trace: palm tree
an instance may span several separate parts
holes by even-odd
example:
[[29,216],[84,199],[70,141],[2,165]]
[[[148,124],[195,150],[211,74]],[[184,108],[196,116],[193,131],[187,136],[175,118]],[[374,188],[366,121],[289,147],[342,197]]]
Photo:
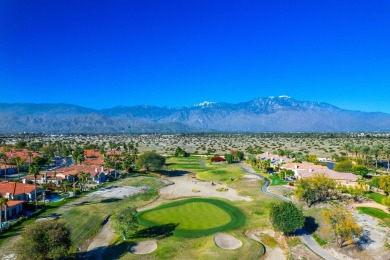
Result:
[[81,191],[83,192],[85,189],[85,182],[88,175],[89,174],[89,175],[91,174],[86,172],[82,171],[79,171],[78,174],[81,178]]
[[39,175],[40,169],[40,168],[37,164],[34,164],[29,167],[29,175],[33,175],[34,177],[34,185],[35,191],[34,189],[35,195],[35,199],[36,209],[38,209],[37,193],[36,189],[37,190],[36,180],[38,175]]
[[55,177],[56,185],[58,185],[57,182],[57,175],[56,171],[54,171],[53,175],[54,179]]
[[7,180],[7,164],[8,158],[6,154],[1,152],[0,155],[0,160],[3,162],[4,166],[5,180]]
[[18,177],[20,180],[20,168],[25,162],[25,160],[18,156],[16,157],[14,157],[14,161],[17,169]]
[[30,150],[28,153],[29,161],[29,165],[31,165],[32,164],[32,160],[33,154]]
[[365,188],[367,184],[367,182],[365,178],[364,177],[360,177],[357,181],[358,184],[360,188]]
[[387,171],[389,171],[390,163],[390,146],[386,146],[388,147],[385,147],[383,152],[387,160]]
[[371,151],[371,152],[374,156],[375,157],[376,169],[378,168],[378,159],[380,155],[381,151],[381,148],[378,146],[374,146]]
[[362,146],[364,147],[361,147],[361,152],[365,159],[366,165],[368,164],[368,159],[370,152],[370,147],[366,146]]
[[[7,202],[7,200],[4,196],[3,198],[0,194],[0,229],[2,229],[2,225],[3,221],[2,218],[3,204],[4,206]],[[7,218],[6,214],[7,210],[6,209],[6,205],[5,208],[5,218]]]
[[348,153],[350,150],[352,146],[352,144],[350,143],[345,143],[344,142],[343,147],[345,150],[347,158],[348,157]]
[[43,183],[42,182],[41,187],[43,191],[43,202],[45,205],[46,195],[46,191],[48,188],[49,184],[47,183]]

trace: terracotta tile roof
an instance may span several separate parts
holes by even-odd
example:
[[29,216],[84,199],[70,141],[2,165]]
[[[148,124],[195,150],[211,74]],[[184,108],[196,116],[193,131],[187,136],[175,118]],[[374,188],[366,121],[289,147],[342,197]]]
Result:
[[325,166],[320,165],[316,165],[313,163],[288,163],[283,165],[282,164],[282,168],[287,169],[295,169],[296,165],[299,170],[314,169],[329,169]]
[[32,154],[32,159],[36,157],[42,157],[42,155],[33,151],[31,151],[27,149],[11,149],[11,151],[5,153],[10,160],[13,157],[19,157],[26,160],[26,162],[29,162],[29,158],[30,160],[28,153],[31,152]]
[[305,171],[301,171],[298,173],[302,178],[306,178],[311,177],[316,174],[324,174],[328,177],[335,180],[348,181],[355,182],[358,180],[358,176],[352,173],[345,173],[337,172],[333,170],[329,169],[314,169],[314,170],[310,172],[309,170]]
[[[21,200],[10,200],[6,202],[7,206],[8,207],[12,207],[17,205],[22,204],[25,202]],[[2,206],[3,210],[5,210],[5,205]]]
[[[35,186],[31,184],[27,184],[15,182],[11,182],[5,181],[4,182],[0,182],[0,194],[4,196],[8,193],[15,195],[26,194],[33,192],[35,190]],[[37,188],[40,188],[38,185]]]
[[[107,174],[111,172],[115,171],[115,169],[103,167],[103,172],[102,170],[102,166],[100,165],[74,165],[72,166],[63,168],[55,170],[56,171],[48,171],[47,174],[49,176],[53,176],[54,172],[56,172],[58,177],[62,176],[61,175],[65,176],[74,175],[80,172],[81,171],[85,172],[90,173],[91,177],[95,177],[97,174],[102,173],[102,172]],[[40,172],[43,173],[46,173],[44,172]]]
[[88,150],[84,150],[84,154],[86,158],[95,157],[100,157],[101,155],[99,151],[100,150],[94,149],[90,149]]

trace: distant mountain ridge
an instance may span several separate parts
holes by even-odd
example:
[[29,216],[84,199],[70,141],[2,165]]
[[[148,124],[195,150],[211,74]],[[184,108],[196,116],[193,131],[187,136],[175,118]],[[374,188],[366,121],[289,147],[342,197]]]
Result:
[[307,101],[300,101],[287,96],[257,98],[250,101],[235,104],[206,101],[196,105],[181,107],[161,107],[145,105],[131,106],[121,106],[105,109],[94,109],[68,104],[40,104],[22,103],[18,104],[0,103],[0,133],[33,132],[58,133],[141,133],[168,132],[172,133],[185,132],[305,132],[390,131],[390,114],[378,112],[368,112],[345,110],[327,103]]

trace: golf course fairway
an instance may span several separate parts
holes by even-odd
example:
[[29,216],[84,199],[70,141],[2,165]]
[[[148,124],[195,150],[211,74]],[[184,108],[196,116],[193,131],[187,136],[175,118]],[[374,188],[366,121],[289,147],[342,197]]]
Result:
[[232,229],[234,229],[244,224],[245,220],[245,217],[239,209],[222,200],[203,198],[191,198],[167,203],[152,209],[144,211],[138,213],[137,217],[139,224],[147,227],[170,224],[178,224],[173,233],[178,236],[189,237],[198,237]]

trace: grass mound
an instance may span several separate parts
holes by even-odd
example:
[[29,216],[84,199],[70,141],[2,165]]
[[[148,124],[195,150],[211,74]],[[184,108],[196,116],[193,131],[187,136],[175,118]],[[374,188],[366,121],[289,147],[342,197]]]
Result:
[[358,211],[361,213],[366,214],[373,217],[380,219],[384,222],[384,224],[390,227],[390,214],[380,209],[368,207],[357,207]]
[[171,224],[179,224],[173,232],[174,235],[184,237],[199,237],[212,234],[218,232],[234,229],[239,227],[245,223],[245,217],[239,209],[223,201],[215,199],[193,198],[164,204],[156,208],[148,210],[138,213],[137,217],[140,224],[146,227]]

